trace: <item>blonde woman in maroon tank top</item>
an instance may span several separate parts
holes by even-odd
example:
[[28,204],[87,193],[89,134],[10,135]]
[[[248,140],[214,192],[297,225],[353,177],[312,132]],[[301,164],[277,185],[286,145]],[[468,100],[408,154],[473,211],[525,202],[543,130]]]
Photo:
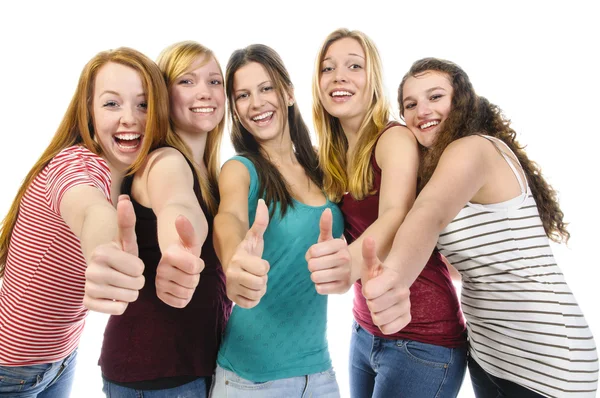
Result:
[[[384,93],[380,58],[374,43],[362,32],[338,29],[327,37],[318,55],[313,82],[313,118],[319,141],[319,159],[324,171],[325,190],[331,200],[339,202],[346,221],[345,233],[353,260],[354,302],[354,321],[350,352],[350,387],[352,397],[456,397],[461,386],[466,365],[466,335],[457,297],[446,266],[437,252],[426,254],[431,258],[413,285],[396,284],[392,268],[379,269],[379,278],[366,289],[361,282],[373,276],[363,270],[361,246],[366,236],[374,237],[380,242],[378,254],[385,257],[391,245],[394,234],[415,200],[419,162],[419,152],[416,140],[407,128],[390,120],[390,107]],[[410,299],[399,312],[385,304],[410,295]],[[378,311],[369,311],[375,305],[381,305]]]

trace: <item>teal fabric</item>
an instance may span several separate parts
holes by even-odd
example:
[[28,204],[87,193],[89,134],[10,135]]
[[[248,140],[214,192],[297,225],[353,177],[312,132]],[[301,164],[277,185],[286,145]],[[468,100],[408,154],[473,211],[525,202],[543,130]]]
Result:
[[[266,293],[256,307],[249,309],[234,306],[216,362],[223,368],[232,371],[242,378],[257,382],[262,382],[323,372],[331,368],[331,363],[326,336],[327,296],[317,294],[304,256],[309,247],[317,241],[319,234],[319,221],[322,213],[327,207],[333,211],[333,237],[341,237],[343,230],[343,215],[336,205],[329,201],[323,206],[309,206],[297,201],[288,209],[284,218],[280,217],[277,204],[275,214],[265,232],[263,259],[269,261],[270,267]],[[244,164],[250,173],[250,186],[248,200],[249,222],[253,224],[258,198],[258,177],[253,163],[247,158],[237,156],[232,158]]]

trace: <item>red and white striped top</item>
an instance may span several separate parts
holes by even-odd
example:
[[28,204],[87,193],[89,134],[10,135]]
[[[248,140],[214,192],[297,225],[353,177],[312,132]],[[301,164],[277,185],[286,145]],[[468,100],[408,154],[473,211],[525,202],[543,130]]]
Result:
[[60,212],[60,203],[65,192],[78,185],[96,186],[110,202],[110,169],[103,159],[81,146],[73,146],[65,149],[55,156],[33,181],[21,201],[18,218],[11,237],[3,284],[0,290],[0,366],[23,366],[54,362],[64,358],[74,351],[78,345],[88,310],[82,304],[84,292],[86,263],[78,239],[62,219]]

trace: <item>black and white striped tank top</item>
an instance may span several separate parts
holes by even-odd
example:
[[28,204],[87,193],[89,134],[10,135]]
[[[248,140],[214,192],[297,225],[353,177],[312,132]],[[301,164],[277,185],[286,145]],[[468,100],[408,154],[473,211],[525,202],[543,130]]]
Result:
[[[485,370],[492,375],[514,382],[548,397],[595,397],[598,381],[598,359],[594,339],[585,319],[554,258],[533,197],[528,186],[507,155],[501,150],[502,154],[515,174],[521,187],[521,195],[506,202],[488,205],[468,203],[439,236],[437,248],[462,275],[461,305],[467,322],[471,357]],[[510,150],[504,143],[492,137],[484,136],[494,144]]]

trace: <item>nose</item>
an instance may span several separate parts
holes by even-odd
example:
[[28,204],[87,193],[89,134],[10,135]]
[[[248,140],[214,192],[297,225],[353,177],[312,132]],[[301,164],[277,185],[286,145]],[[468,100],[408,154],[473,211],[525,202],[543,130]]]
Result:
[[264,97],[263,99],[259,92],[256,94],[250,95],[250,106],[255,109],[262,107],[262,106],[265,102]]
[[417,116],[422,119],[427,117],[428,116],[432,113],[431,109],[427,101],[419,101],[416,106]]
[[337,83],[343,83],[347,82],[347,80],[344,73],[343,68],[337,68],[335,69],[334,82]]
[[199,100],[210,100],[211,98],[211,92],[208,85],[204,82],[200,82],[197,86],[196,99]]
[[130,106],[126,106],[123,108],[123,112],[120,119],[120,123],[125,126],[132,126],[136,124],[137,124],[135,116],[136,109],[133,108],[135,107]]

